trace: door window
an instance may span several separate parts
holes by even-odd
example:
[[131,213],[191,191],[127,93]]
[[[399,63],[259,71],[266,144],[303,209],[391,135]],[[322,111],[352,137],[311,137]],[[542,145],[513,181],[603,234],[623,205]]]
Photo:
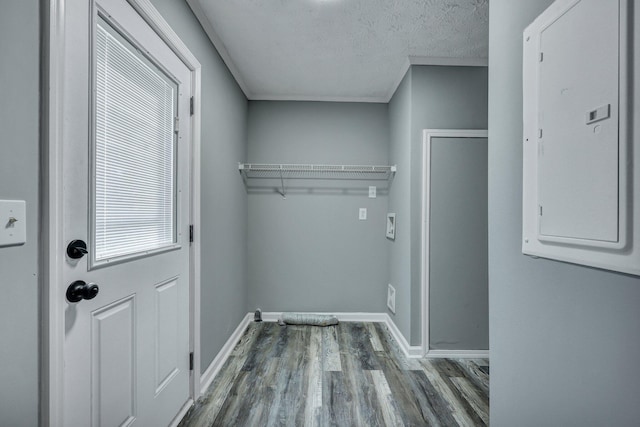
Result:
[[175,179],[176,157],[176,135],[174,130],[177,105],[177,85],[173,80],[103,19],[99,19],[96,32],[95,121],[93,204],[94,263],[99,264],[172,247],[176,244],[176,190]]

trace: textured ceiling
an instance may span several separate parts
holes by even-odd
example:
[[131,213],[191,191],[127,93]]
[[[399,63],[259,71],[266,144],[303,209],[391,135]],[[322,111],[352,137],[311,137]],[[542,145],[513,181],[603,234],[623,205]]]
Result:
[[205,30],[249,99],[347,100],[387,102],[395,90],[410,63],[444,65],[485,65],[488,52],[488,0],[187,0]]

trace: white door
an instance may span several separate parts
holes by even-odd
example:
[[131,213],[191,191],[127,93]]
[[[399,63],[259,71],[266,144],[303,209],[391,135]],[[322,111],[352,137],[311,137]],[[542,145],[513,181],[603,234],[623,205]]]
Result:
[[87,243],[87,255],[81,249],[64,259],[63,275],[65,286],[76,283],[76,291],[59,297],[65,308],[63,425],[68,426],[167,426],[189,398],[189,149],[190,71],[152,29],[125,0],[73,1],[66,2],[63,104],[63,237],[65,244],[77,239]]

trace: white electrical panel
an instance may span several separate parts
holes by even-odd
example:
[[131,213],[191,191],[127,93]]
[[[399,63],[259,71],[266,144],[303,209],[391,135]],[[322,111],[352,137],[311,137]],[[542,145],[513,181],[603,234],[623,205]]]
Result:
[[628,106],[630,101],[629,50],[629,0],[557,0],[524,31],[523,96],[524,131],[523,220],[523,253],[640,275],[640,233],[632,226],[633,212],[640,212],[632,203],[633,155]]

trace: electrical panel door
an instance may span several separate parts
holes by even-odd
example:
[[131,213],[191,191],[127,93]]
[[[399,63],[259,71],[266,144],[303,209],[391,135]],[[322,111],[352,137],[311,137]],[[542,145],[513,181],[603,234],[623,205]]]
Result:
[[629,106],[639,98],[632,82],[631,65],[638,62],[632,48],[638,36],[631,31],[639,13],[629,5],[631,0],[557,0],[525,30],[523,44],[523,112],[524,116],[523,165],[523,250],[526,254],[632,273],[640,275],[640,233],[632,223],[634,212],[640,213],[640,204],[631,198],[638,174],[633,172],[633,164],[640,164],[640,158],[632,147],[633,122]]
[[[618,8],[611,7],[612,1],[583,0],[577,3],[540,32],[539,57],[539,150],[538,169],[539,231],[541,238],[560,237],[611,242],[618,242],[618,160],[619,154],[618,131],[618,55],[619,17]],[[599,120],[590,118],[601,108]]]

